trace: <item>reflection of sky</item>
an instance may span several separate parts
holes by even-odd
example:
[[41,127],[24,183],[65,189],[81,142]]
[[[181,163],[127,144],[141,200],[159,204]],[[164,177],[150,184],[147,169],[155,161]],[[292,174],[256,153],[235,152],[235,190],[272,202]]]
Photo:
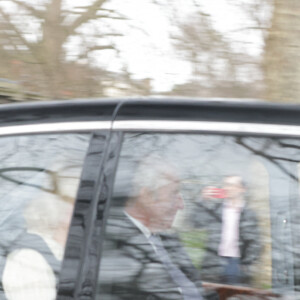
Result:
[[[119,170],[117,174],[116,185],[120,184],[124,187],[129,185],[125,184],[134,172],[132,169],[136,166],[139,160],[148,155],[156,153],[168,161],[178,169],[182,180],[186,182],[195,180],[199,182],[201,185],[211,183],[212,181],[216,184],[221,183],[223,176],[231,174],[239,174],[246,175],[250,153],[246,150],[235,143],[235,139],[231,137],[200,135],[171,135],[166,134],[156,135],[147,134],[135,138],[134,134],[125,141],[122,149],[124,157],[120,162]],[[130,156],[131,153],[136,155]],[[116,191],[120,188],[116,187]]]
[[[297,140],[277,140],[266,138],[257,138],[245,137],[241,138],[227,136],[191,134],[146,134],[142,135],[138,134],[128,134],[125,139],[122,149],[116,180],[115,195],[118,195],[120,191],[128,191],[135,168],[140,160],[149,155],[155,154],[160,155],[163,159],[168,161],[178,169],[182,180],[186,184],[192,186],[194,182],[198,188],[210,184],[221,186],[223,177],[227,175],[241,175],[247,183],[252,180],[251,176],[256,176],[250,170],[254,160],[261,162],[272,171],[272,176],[278,178],[278,180],[287,179],[285,174],[279,167],[285,168],[288,172],[289,166],[285,159],[292,156],[300,160]],[[273,156],[281,159],[275,161],[280,165],[273,164],[269,158]],[[283,147],[280,142],[291,145],[293,147]]]
[[[88,140],[88,136],[80,135],[61,135],[59,136],[51,135],[13,137],[3,138],[0,140],[1,152],[0,154],[1,168],[23,167],[24,168],[28,167],[57,172],[62,172],[64,169],[73,168],[73,171],[81,165],[87,145]],[[14,171],[4,172],[3,175],[22,182],[24,183],[32,184],[35,182],[35,178],[40,178],[36,182],[45,188],[51,188],[51,182],[52,180],[49,175],[44,174],[42,179],[40,174],[45,172],[37,170],[23,171]],[[16,184],[8,180],[0,179],[1,181],[0,200],[10,189],[14,190]],[[78,172],[75,173],[78,177]]]

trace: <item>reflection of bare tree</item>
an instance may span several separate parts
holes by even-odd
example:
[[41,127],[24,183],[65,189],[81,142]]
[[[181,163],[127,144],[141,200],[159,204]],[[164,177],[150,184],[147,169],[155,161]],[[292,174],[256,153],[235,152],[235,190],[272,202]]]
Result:
[[[71,165],[63,168],[63,170],[53,171],[49,169],[34,167],[16,167],[0,168],[0,178],[19,185],[28,186],[33,187],[45,192],[57,195],[59,195],[66,200],[71,200],[67,196],[62,194],[60,190],[60,184],[61,174],[59,173],[66,171],[67,169],[71,169],[81,167],[77,165]],[[37,173],[41,173],[46,174],[49,180],[44,180],[38,182],[41,184],[33,183],[29,180],[21,178],[20,174],[24,173],[28,174],[27,172]],[[13,176],[11,172],[18,172],[18,174]],[[49,187],[47,187],[45,182],[50,182]]]
[[298,182],[298,177],[293,174],[286,169],[283,165],[278,162],[278,160],[289,162],[293,162],[298,163],[299,161],[300,160],[296,160],[286,157],[275,156],[273,155],[267,154],[267,152],[265,151],[256,149],[247,144],[246,143],[244,140],[246,138],[241,137],[237,137],[236,139],[236,143],[242,146],[250,151],[256,155],[257,155],[264,158],[276,166],[283,172],[289,176],[289,177]]
[[282,148],[292,148],[300,150],[300,145],[292,144],[283,142],[279,140],[278,143]]
[[[248,137],[234,137],[203,135],[183,135],[167,134],[145,133],[143,134],[134,134],[127,137],[123,146],[123,155],[132,162],[137,162],[142,158],[154,153],[161,155],[176,165],[182,174],[184,179],[191,181],[195,180],[199,182],[200,178],[210,178],[206,184],[220,180],[220,177],[225,176],[230,165],[231,171],[233,165],[237,165],[236,169],[243,169],[242,165],[247,165],[248,158],[253,154],[261,157],[270,162],[287,175],[297,181],[296,176],[290,171],[286,165],[288,163],[298,163],[299,161],[297,153],[291,153],[292,149],[300,149],[296,142],[288,142],[277,139],[272,139],[258,138],[253,140]],[[237,155],[232,156],[232,153],[240,153]],[[132,153],[137,153],[133,158]]]
[[[24,185],[38,188],[42,190],[47,192],[54,193],[57,189],[57,185],[54,179],[55,178],[54,176],[55,172],[48,170],[40,168],[32,167],[13,167],[9,168],[2,168],[0,171],[0,176],[1,178],[20,185]],[[40,185],[32,183],[17,179],[5,174],[6,173],[15,172],[13,171],[22,172],[22,171],[29,172],[42,172],[49,175],[52,180],[53,184],[53,188],[52,189],[46,188]]]

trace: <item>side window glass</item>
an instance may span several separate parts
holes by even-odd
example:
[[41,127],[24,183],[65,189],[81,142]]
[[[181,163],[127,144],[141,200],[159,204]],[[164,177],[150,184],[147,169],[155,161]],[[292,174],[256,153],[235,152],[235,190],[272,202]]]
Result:
[[211,300],[217,293],[223,299],[238,297],[245,299],[274,299],[284,295],[295,298],[299,288],[299,250],[298,210],[293,209],[299,206],[299,184],[298,167],[300,159],[300,142],[296,139],[196,134],[126,134],[124,140],[116,176],[108,217],[101,258],[98,283],[97,299],[180,299],[200,299],[200,295]]
[[58,280],[75,199],[85,156],[89,144],[90,134],[46,134],[44,135],[36,135],[5,137],[0,138],[0,201],[1,205],[0,212],[0,257],[1,299],[55,299]]

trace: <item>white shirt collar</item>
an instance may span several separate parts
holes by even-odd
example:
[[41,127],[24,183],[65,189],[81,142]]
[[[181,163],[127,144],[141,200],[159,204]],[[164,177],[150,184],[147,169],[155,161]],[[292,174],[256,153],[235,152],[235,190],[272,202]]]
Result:
[[125,211],[124,210],[124,214],[134,223],[137,228],[141,230],[141,232],[145,235],[148,240],[151,235],[151,231],[138,220],[135,218],[131,216]]

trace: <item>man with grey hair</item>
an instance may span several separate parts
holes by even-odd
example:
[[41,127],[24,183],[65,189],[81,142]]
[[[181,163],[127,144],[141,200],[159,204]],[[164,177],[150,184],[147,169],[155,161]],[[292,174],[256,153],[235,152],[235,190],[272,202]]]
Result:
[[175,169],[170,163],[167,163],[157,156],[149,156],[140,163],[135,173],[133,181],[133,192],[130,199],[126,204],[125,211],[127,215],[132,217],[139,221],[153,233],[170,229],[172,225],[178,210],[182,210],[184,206],[183,200],[180,194],[179,187],[179,179]]
[[[132,192],[123,209],[119,214],[111,215],[108,221],[103,257],[100,268],[99,293],[100,299],[168,299],[193,300],[206,298],[202,292],[200,279],[197,272],[181,245],[176,235],[170,232],[177,211],[185,208],[179,189],[179,178],[174,167],[159,157],[152,156],[144,159],[139,163],[134,175]],[[210,299],[215,299],[216,294],[211,294]]]

